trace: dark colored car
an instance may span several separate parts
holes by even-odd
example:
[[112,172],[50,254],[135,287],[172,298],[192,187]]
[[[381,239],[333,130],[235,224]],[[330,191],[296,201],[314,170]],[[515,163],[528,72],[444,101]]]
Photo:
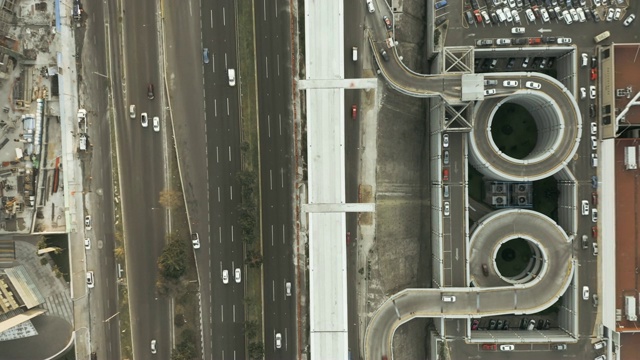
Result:
[[555,58],[549,58],[548,61],[547,68],[552,68],[555,62]]
[[496,326],[496,321],[495,319],[491,319],[488,327],[488,330],[494,330]]
[[520,330],[526,330],[528,323],[528,319],[524,318],[522,319],[521,319],[519,327]]
[[542,319],[541,318],[538,322],[537,327],[538,330],[542,330],[544,326],[545,321]]
[[383,20],[385,24],[387,30],[392,30],[392,24],[390,19],[385,14],[383,17]]
[[390,58],[389,57],[388,53],[385,51],[387,50],[381,49],[380,53],[384,60],[388,62]]
[[479,326],[479,320],[475,319],[474,319],[471,326],[471,330],[477,330]]
[[506,320],[505,319],[504,324],[502,328],[502,330],[509,330],[509,324],[510,324],[508,320]]
[[484,276],[489,276],[489,272],[488,265],[486,264],[482,264],[482,272]]
[[550,321],[551,320],[547,319],[544,324],[543,327],[544,330],[548,330],[550,327]]
[[542,61],[543,59],[539,57],[535,57],[537,58],[534,58],[532,65],[533,68],[535,68],[539,67],[539,65]]
[[597,68],[597,57],[593,56],[595,57],[591,57],[591,68]]
[[474,10],[478,10],[479,9],[479,5],[477,0],[470,0],[471,5]]
[[597,192],[592,192],[591,199],[592,204],[593,206],[597,206],[598,202],[598,196]]
[[149,83],[147,89],[147,96],[149,100],[153,100],[155,96],[154,95],[154,87],[152,83]]
[[490,15],[492,22],[495,24],[499,23],[499,19],[496,13],[495,12],[491,12]]
[[598,185],[598,180],[597,176],[593,175],[595,176],[592,176],[591,180],[591,184],[593,189],[597,189]]
[[557,41],[557,37],[547,36],[548,37],[543,37],[543,41],[546,43],[556,43]]
[[501,330],[503,326],[504,322],[503,320],[498,320],[496,326],[496,330]]
[[598,230],[597,226],[593,226],[591,230],[592,230],[592,236],[594,239],[597,238],[598,234]]
[[515,63],[515,58],[509,58],[507,64],[506,69],[512,69]]
[[526,38],[513,38],[512,40],[512,44],[515,45],[526,45],[528,41],[528,39]]
[[592,118],[594,118],[596,114],[595,108],[595,104],[590,104],[589,109],[589,116]]

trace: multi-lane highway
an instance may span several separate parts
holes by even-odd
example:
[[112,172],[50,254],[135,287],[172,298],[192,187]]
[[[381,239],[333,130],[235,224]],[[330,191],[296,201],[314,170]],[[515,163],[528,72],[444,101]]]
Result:
[[[202,249],[196,252],[200,274],[205,342],[205,354],[206,358],[230,359],[245,358],[244,316],[244,245],[239,225],[238,208],[241,204],[241,190],[237,175],[241,171],[240,134],[240,106],[239,87],[242,76],[238,70],[236,22],[236,2],[202,2],[201,14],[202,38],[202,48],[209,49],[206,58],[200,50],[204,73],[204,89],[208,190],[206,200],[208,204],[208,238]],[[237,79],[233,86],[228,74],[228,69],[234,69]],[[240,269],[241,277],[238,283],[234,274],[236,269]],[[227,284],[223,279],[223,271],[228,273]]]
[[[150,341],[156,339],[158,353],[168,357],[172,345],[171,340],[170,302],[168,298],[160,296],[156,293],[157,270],[157,260],[164,247],[166,230],[165,210],[158,205],[159,195],[165,186],[166,168],[165,145],[167,136],[163,113],[164,96],[159,48],[158,15],[159,9],[154,1],[124,2],[123,30],[125,34],[123,48],[123,73],[114,73],[115,78],[125,78],[123,102],[118,88],[115,102],[117,147],[119,161],[124,233],[125,237],[131,326],[134,358],[146,358],[150,356]],[[161,118],[160,131],[155,133],[150,122],[155,115]],[[148,115],[150,125],[146,128],[141,126],[141,115],[145,111]],[[129,104],[136,105],[135,119],[129,117]],[[154,99],[149,99],[149,85],[153,85]],[[112,50],[119,45],[113,43]],[[119,14],[113,13],[116,20]]]
[[[263,296],[265,358],[293,359],[297,358],[296,289],[295,273],[293,252],[296,236],[293,225],[293,181],[295,174],[293,163],[293,132],[292,79],[291,16],[288,0],[278,0],[273,2],[255,2],[256,56],[260,142],[262,213],[262,232],[264,261]],[[281,348],[276,348],[275,334],[281,334],[282,340]],[[287,282],[291,283],[291,296],[287,296],[286,287]]]
[[80,101],[89,110],[89,128],[91,148],[90,159],[85,159],[84,168],[87,212],[92,215],[92,229],[84,233],[91,240],[91,248],[85,250],[87,270],[93,270],[96,281],[95,287],[89,291],[91,346],[91,351],[96,353],[99,358],[118,358],[120,353],[120,329],[118,319],[118,300],[114,255],[115,240],[114,235],[114,219],[111,153],[112,155],[109,103],[109,98],[104,95],[104,90],[110,86],[110,79],[105,76],[115,70],[116,63],[107,59],[113,54],[108,54],[107,39],[117,40],[117,27],[104,26],[112,21],[103,22],[98,19],[109,19],[111,15],[116,13],[115,3],[85,3],[85,10],[90,17],[81,48],[82,77]]

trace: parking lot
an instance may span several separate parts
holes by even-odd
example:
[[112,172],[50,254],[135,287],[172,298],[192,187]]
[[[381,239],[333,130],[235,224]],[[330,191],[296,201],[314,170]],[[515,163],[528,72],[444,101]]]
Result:
[[[600,5],[596,6],[592,0],[584,0],[585,6],[580,6],[580,0],[574,0],[569,8],[565,0],[550,0],[546,1],[530,0],[511,0],[515,6],[511,7],[508,1],[495,5],[498,0],[459,0],[448,2],[447,6],[436,10],[436,19],[447,17],[449,24],[445,46],[464,45],[476,45],[476,39],[497,39],[506,38],[510,39],[551,36],[572,38],[572,44],[590,48],[594,46],[593,37],[606,30],[610,31],[615,42],[630,42],[637,41],[637,20],[627,27],[623,26],[623,20],[631,14],[635,14],[638,6],[635,2],[624,1],[620,5],[618,0],[609,0],[605,6],[599,1]],[[562,13],[573,9],[578,14],[580,8],[584,14],[585,19],[582,23],[579,18],[568,25],[564,19],[559,19],[556,13],[556,7]],[[606,21],[610,8],[615,13],[619,8],[619,20]],[[509,10],[512,20],[499,21],[498,10],[506,17],[505,7]],[[515,27],[524,27],[524,34],[512,34],[511,29]],[[521,22],[517,22],[513,15],[514,11]],[[533,18],[527,15],[528,9],[533,14]],[[601,20],[595,23],[594,16]],[[471,21],[467,21],[470,13]]]

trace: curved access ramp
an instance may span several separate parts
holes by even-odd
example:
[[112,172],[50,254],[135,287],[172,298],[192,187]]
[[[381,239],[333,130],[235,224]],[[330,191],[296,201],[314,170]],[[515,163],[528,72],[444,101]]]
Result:
[[[365,359],[380,359],[391,354],[393,335],[398,327],[406,322],[419,317],[467,318],[509,314],[527,314],[539,312],[551,306],[568,289],[574,270],[570,240],[564,231],[551,219],[534,211],[518,209],[509,209],[491,213],[479,221],[472,234],[469,252],[469,264],[475,275],[475,269],[480,269],[480,264],[492,260],[492,255],[502,243],[515,238],[523,238],[538,246],[543,257],[536,262],[536,275],[523,282],[508,286],[428,289],[407,289],[392,296],[376,311],[367,327],[365,338]],[[442,295],[456,295],[456,302],[442,302]]]
[[[469,138],[472,151],[470,153],[472,163],[476,169],[493,178],[508,181],[534,181],[551,176],[565,167],[578,150],[582,127],[580,110],[573,94],[556,79],[541,73],[520,72],[487,76],[484,78],[498,80],[497,93],[476,104],[473,127]],[[531,153],[522,159],[516,159],[501,152],[491,136],[493,119],[500,106],[509,103],[517,104],[527,109],[536,123],[538,134],[536,145]],[[529,80],[542,85],[539,90],[529,89],[524,86]],[[518,86],[506,88],[502,86],[505,80],[518,80]]]

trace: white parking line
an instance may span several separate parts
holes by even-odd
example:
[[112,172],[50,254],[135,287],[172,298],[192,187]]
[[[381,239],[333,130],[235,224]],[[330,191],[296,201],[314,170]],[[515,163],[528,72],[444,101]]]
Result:
[[269,139],[271,137],[270,128],[270,115],[268,115],[267,118],[267,123],[268,135]]

